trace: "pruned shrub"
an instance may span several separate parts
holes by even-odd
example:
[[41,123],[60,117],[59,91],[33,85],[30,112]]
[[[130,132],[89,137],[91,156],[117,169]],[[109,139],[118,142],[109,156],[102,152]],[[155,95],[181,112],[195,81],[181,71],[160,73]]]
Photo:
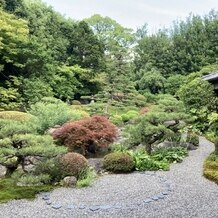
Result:
[[15,111],[1,111],[0,114],[0,119],[7,119],[19,121],[27,121],[31,116],[32,115],[23,112]]
[[122,125],[123,123],[122,116],[118,115],[112,115],[114,116],[110,117],[110,121],[114,124],[117,125]]
[[60,169],[63,176],[74,176],[77,178],[88,169],[88,162],[86,158],[82,155],[77,153],[72,152],[68,152],[70,153],[65,154],[59,158],[58,162],[59,162]]
[[129,154],[121,152],[113,152],[115,153],[111,153],[105,156],[103,160],[103,165],[104,169],[105,169],[112,172],[119,173],[131,172],[134,168],[135,164],[134,165],[134,160]]
[[77,148],[81,149],[84,155],[88,153],[89,152],[95,153],[97,151],[101,148],[108,147],[109,144],[113,143],[116,138],[117,135],[115,126],[107,120],[107,118],[100,116],[94,116],[92,117],[88,117],[78,121],[70,122],[65,124],[60,128],[55,131],[54,131],[53,135],[54,139],[58,140],[61,143],[65,145],[69,148],[69,151],[73,151]]
[[81,105],[81,102],[77,100],[74,100],[70,103],[73,105]]
[[128,122],[129,121],[137,118],[139,114],[138,111],[132,110],[131,110],[126,113],[121,115],[123,122]]
[[218,155],[215,151],[214,153],[210,154],[209,158],[208,156],[204,163],[204,168],[203,175],[210,180],[211,180],[218,184]]

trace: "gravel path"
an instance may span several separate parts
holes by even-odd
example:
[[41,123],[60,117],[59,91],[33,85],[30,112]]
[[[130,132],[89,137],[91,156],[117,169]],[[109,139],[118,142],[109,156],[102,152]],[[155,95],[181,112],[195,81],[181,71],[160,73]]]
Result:
[[214,150],[214,145],[201,137],[199,149],[189,152],[189,157],[179,164],[173,164],[170,171],[166,172],[152,172],[116,175],[106,175],[97,180],[91,187],[80,189],[70,189],[62,188],[54,190],[51,194],[47,193],[41,194],[38,198],[33,201],[22,200],[14,201],[0,205],[0,218],[50,218],[105,217],[111,218],[115,217],[124,218],[140,217],[170,218],[190,217],[209,218],[218,218],[218,186],[214,183],[207,180],[202,176],[202,167],[204,159]]

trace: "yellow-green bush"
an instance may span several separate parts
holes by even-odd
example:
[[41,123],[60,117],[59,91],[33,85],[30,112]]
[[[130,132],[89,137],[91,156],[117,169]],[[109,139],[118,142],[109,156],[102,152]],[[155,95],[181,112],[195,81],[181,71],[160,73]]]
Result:
[[28,120],[31,116],[32,115],[23,112],[15,111],[0,111],[0,119],[7,119],[19,121],[24,121]]
[[213,153],[205,160],[204,165],[204,176],[210,180],[211,180],[218,184],[218,154],[214,153]]
[[119,125],[123,124],[123,121],[121,116],[119,115],[112,115],[114,116],[110,117],[110,120],[113,124],[117,125]]
[[81,102],[77,100],[73,100],[71,104],[74,105],[81,105]]

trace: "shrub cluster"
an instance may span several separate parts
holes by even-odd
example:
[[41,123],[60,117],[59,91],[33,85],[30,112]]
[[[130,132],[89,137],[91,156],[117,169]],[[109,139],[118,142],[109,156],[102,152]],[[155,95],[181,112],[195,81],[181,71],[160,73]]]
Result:
[[134,165],[134,160],[129,154],[122,152],[114,152],[109,154],[104,157],[103,164],[104,169],[105,169],[112,172],[119,173],[131,172],[134,168],[135,164]]

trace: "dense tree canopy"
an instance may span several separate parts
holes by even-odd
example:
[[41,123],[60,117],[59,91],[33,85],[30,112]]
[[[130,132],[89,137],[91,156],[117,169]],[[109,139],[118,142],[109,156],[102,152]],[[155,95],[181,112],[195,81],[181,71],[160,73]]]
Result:
[[147,23],[135,31],[124,27],[111,18],[96,14],[91,17],[79,22],[66,18],[41,1],[25,0],[8,1],[0,0],[0,81],[1,109],[21,109],[28,108],[29,104],[35,102],[45,96],[53,96],[68,102],[74,99],[79,99],[83,96],[89,96],[100,93],[111,98],[117,93],[122,96],[133,92],[132,96],[136,96],[137,91],[143,94],[149,92],[153,94],[168,93],[175,95],[180,87],[187,82],[185,76],[203,69],[200,74],[189,78],[188,82],[201,75],[218,69],[217,65],[218,15],[217,11],[212,11],[204,17],[190,15],[186,20],[174,22],[171,28],[160,30],[156,33],[151,35],[147,34]]

